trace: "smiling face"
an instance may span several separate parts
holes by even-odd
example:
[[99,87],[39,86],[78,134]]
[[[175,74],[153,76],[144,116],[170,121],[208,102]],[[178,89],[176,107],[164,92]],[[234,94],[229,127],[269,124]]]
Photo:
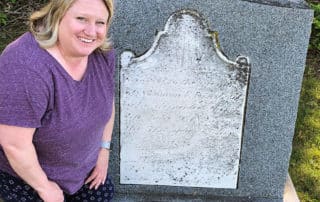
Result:
[[102,0],[76,0],[68,10],[62,19],[59,25],[58,37],[57,46],[59,50],[64,56],[75,57],[85,57],[89,55],[97,48],[103,44],[106,39],[107,29],[107,22],[109,14],[107,8]]

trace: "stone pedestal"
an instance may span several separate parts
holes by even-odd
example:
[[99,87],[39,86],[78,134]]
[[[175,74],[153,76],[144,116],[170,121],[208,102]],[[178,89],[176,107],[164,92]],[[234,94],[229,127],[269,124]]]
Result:
[[[133,1],[116,1],[116,14],[111,30],[114,43],[119,58],[117,76],[117,114],[113,140],[114,145],[109,170],[116,184],[116,201],[283,201],[284,187],[286,180],[302,79],[313,14],[303,1],[275,0],[252,1],[230,0],[205,0],[149,1],[145,0]],[[188,66],[189,61],[198,61],[196,57],[181,53],[181,47],[176,48],[177,55],[190,57],[184,58],[176,58],[176,64],[182,64],[175,69],[171,66],[164,65],[159,69],[159,63],[167,64],[165,59],[175,60],[167,56],[169,52],[163,52],[161,58],[153,46],[159,34],[165,30],[169,17],[182,10],[195,11],[206,23],[209,29],[198,29],[209,33],[208,39],[214,39],[213,33],[218,33],[222,55],[218,56],[218,52],[209,49],[205,40],[197,40],[184,30],[176,30],[177,39],[181,39],[186,42],[182,48],[195,50],[206,58],[213,56],[209,66],[198,65],[207,73],[198,78],[199,72],[194,72],[195,65]],[[205,106],[218,107],[205,95],[217,98],[220,92],[228,92],[229,87],[236,84],[223,79],[223,75],[230,75],[231,80],[237,64],[222,65],[217,58],[227,56],[226,60],[236,62],[239,55],[249,58],[249,72],[246,85],[235,92],[243,105],[237,105],[235,100],[228,96],[222,99],[226,102],[221,109],[228,111],[230,106],[236,106],[223,130],[216,130],[213,123],[222,124],[221,114],[215,118],[213,108],[204,111]],[[157,102],[165,104],[169,113],[170,107],[201,106],[204,113],[189,108],[184,114],[163,118],[167,113],[156,110]],[[173,80],[181,84],[184,78],[191,82],[190,86],[192,98],[183,103],[178,93],[185,96],[186,85],[166,92],[165,83],[170,81],[170,89],[174,89]],[[189,167],[182,163],[174,164],[180,160],[174,157],[199,157],[188,150],[189,142],[198,144],[196,151],[204,161],[197,160]],[[190,133],[181,134],[177,140],[162,133],[181,129],[185,124],[195,126]],[[126,97],[122,97],[126,92],[121,90],[126,78],[132,83]],[[219,182],[227,168],[233,168],[233,172],[225,172],[234,179],[223,185],[228,180],[224,179]],[[206,75],[218,70],[211,67],[218,63],[217,67],[224,67],[225,74]],[[215,89],[206,81],[211,81],[216,85],[229,82],[230,86]],[[175,72],[176,77],[171,75],[170,79],[159,82],[162,75]],[[181,117],[188,117],[197,113],[199,122],[195,119],[182,121]],[[224,156],[219,163],[209,164],[215,159],[219,159],[219,155]],[[120,107],[131,103],[135,106],[125,110]],[[135,113],[137,119],[131,119],[128,109]],[[157,82],[141,81],[148,78],[157,78]],[[156,83],[160,83],[161,94],[155,90]],[[236,148],[232,157],[225,152]],[[163,39],[167,46],[174,45],[175,41],[169,42]],[[230,133],[234,142],[225,141]],[[171,150],[175,143],[179,144],[177,151]],[[151,120],[169,120],[160,124]],[[172,98],[161,100],[156,100],[167,95]],[[150,99],[156,92],[158,97],[154,100]],[[172,173],[172,178],[166,178],[165,174]],[[173,162],[163,163],[166,157]],[[120,72],[120,65],[123,69],[132,70]],[[178,123],[178,128],[174,128],[173,122]],[[196,97],[198,88],[201,96]],[[229,167],[223,167],[227,160]],[[206,104],[201,105],[196,101],[201,101]],[[142,99],[147,95],[149,100]],[[199,138],[195,142],[191,138]],[[218,139],[219,131],[222,138]],[[191,178],[184,176],[185,172]],[[165,71],[165,67],[172,68]],[[138,82],[141,88],[136,87]],[[166,144],[171,147],[164,148]],[[146,83],[152,84],[151,88]],[[214,94],[209,89],[214,89]],[[204,166],[200,162],[206,162]],[[177,165],[183,165],[180,169]]]

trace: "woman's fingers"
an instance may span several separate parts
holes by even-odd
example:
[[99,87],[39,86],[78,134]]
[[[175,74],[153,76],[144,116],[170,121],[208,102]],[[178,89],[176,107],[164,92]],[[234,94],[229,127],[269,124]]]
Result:
[[90,175],[85,182],[85,184],[89,183],[90,182],[94,179],[96,178],[97,174],[94,170]]
[[91,189],[94,187],[96,190],[99,185],[99,181],[100,181],[98,177],[94,179],[91,183],[89,187]]
[[102,184],[104,184],[106,178],[107,172],[105,171],[100,170],[96,168],[94,170],[85,182],[85,184],[90,183],[89,189],[95,188],[96,189]]

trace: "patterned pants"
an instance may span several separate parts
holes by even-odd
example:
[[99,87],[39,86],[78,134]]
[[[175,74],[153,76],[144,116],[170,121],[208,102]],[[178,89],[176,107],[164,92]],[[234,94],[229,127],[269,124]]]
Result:
[[[44,202],[39,197],[36,191],[31,187],[23,181],[4,172],[0,171],[0,198],[6,202]],[[114,190],[114,186],[111,180],[108,176],[106,181],[104,185],[100,185],[97,190],[94,189],[90,190],[88,185],[83,185],[79,191],[72,195],[65,194],[65,202],[109,202],[113,198]]]

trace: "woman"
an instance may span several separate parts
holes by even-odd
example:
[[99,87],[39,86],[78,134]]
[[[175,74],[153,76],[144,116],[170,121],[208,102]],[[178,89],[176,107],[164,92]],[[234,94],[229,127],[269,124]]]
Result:
[[114,90],[113,76],[115,63],[114,54],[107,37],[107,32],[113,13],[113,0],[52,0],[47,5],[30,17],[30,31],[20,37],[5,49],[0,57],[0,194],[4,201],[40,201],[51,202],[74,201],[110,201],[113,194],[113,185],[107,175],[110,144],[114,119],[114,102],[113,98]]

